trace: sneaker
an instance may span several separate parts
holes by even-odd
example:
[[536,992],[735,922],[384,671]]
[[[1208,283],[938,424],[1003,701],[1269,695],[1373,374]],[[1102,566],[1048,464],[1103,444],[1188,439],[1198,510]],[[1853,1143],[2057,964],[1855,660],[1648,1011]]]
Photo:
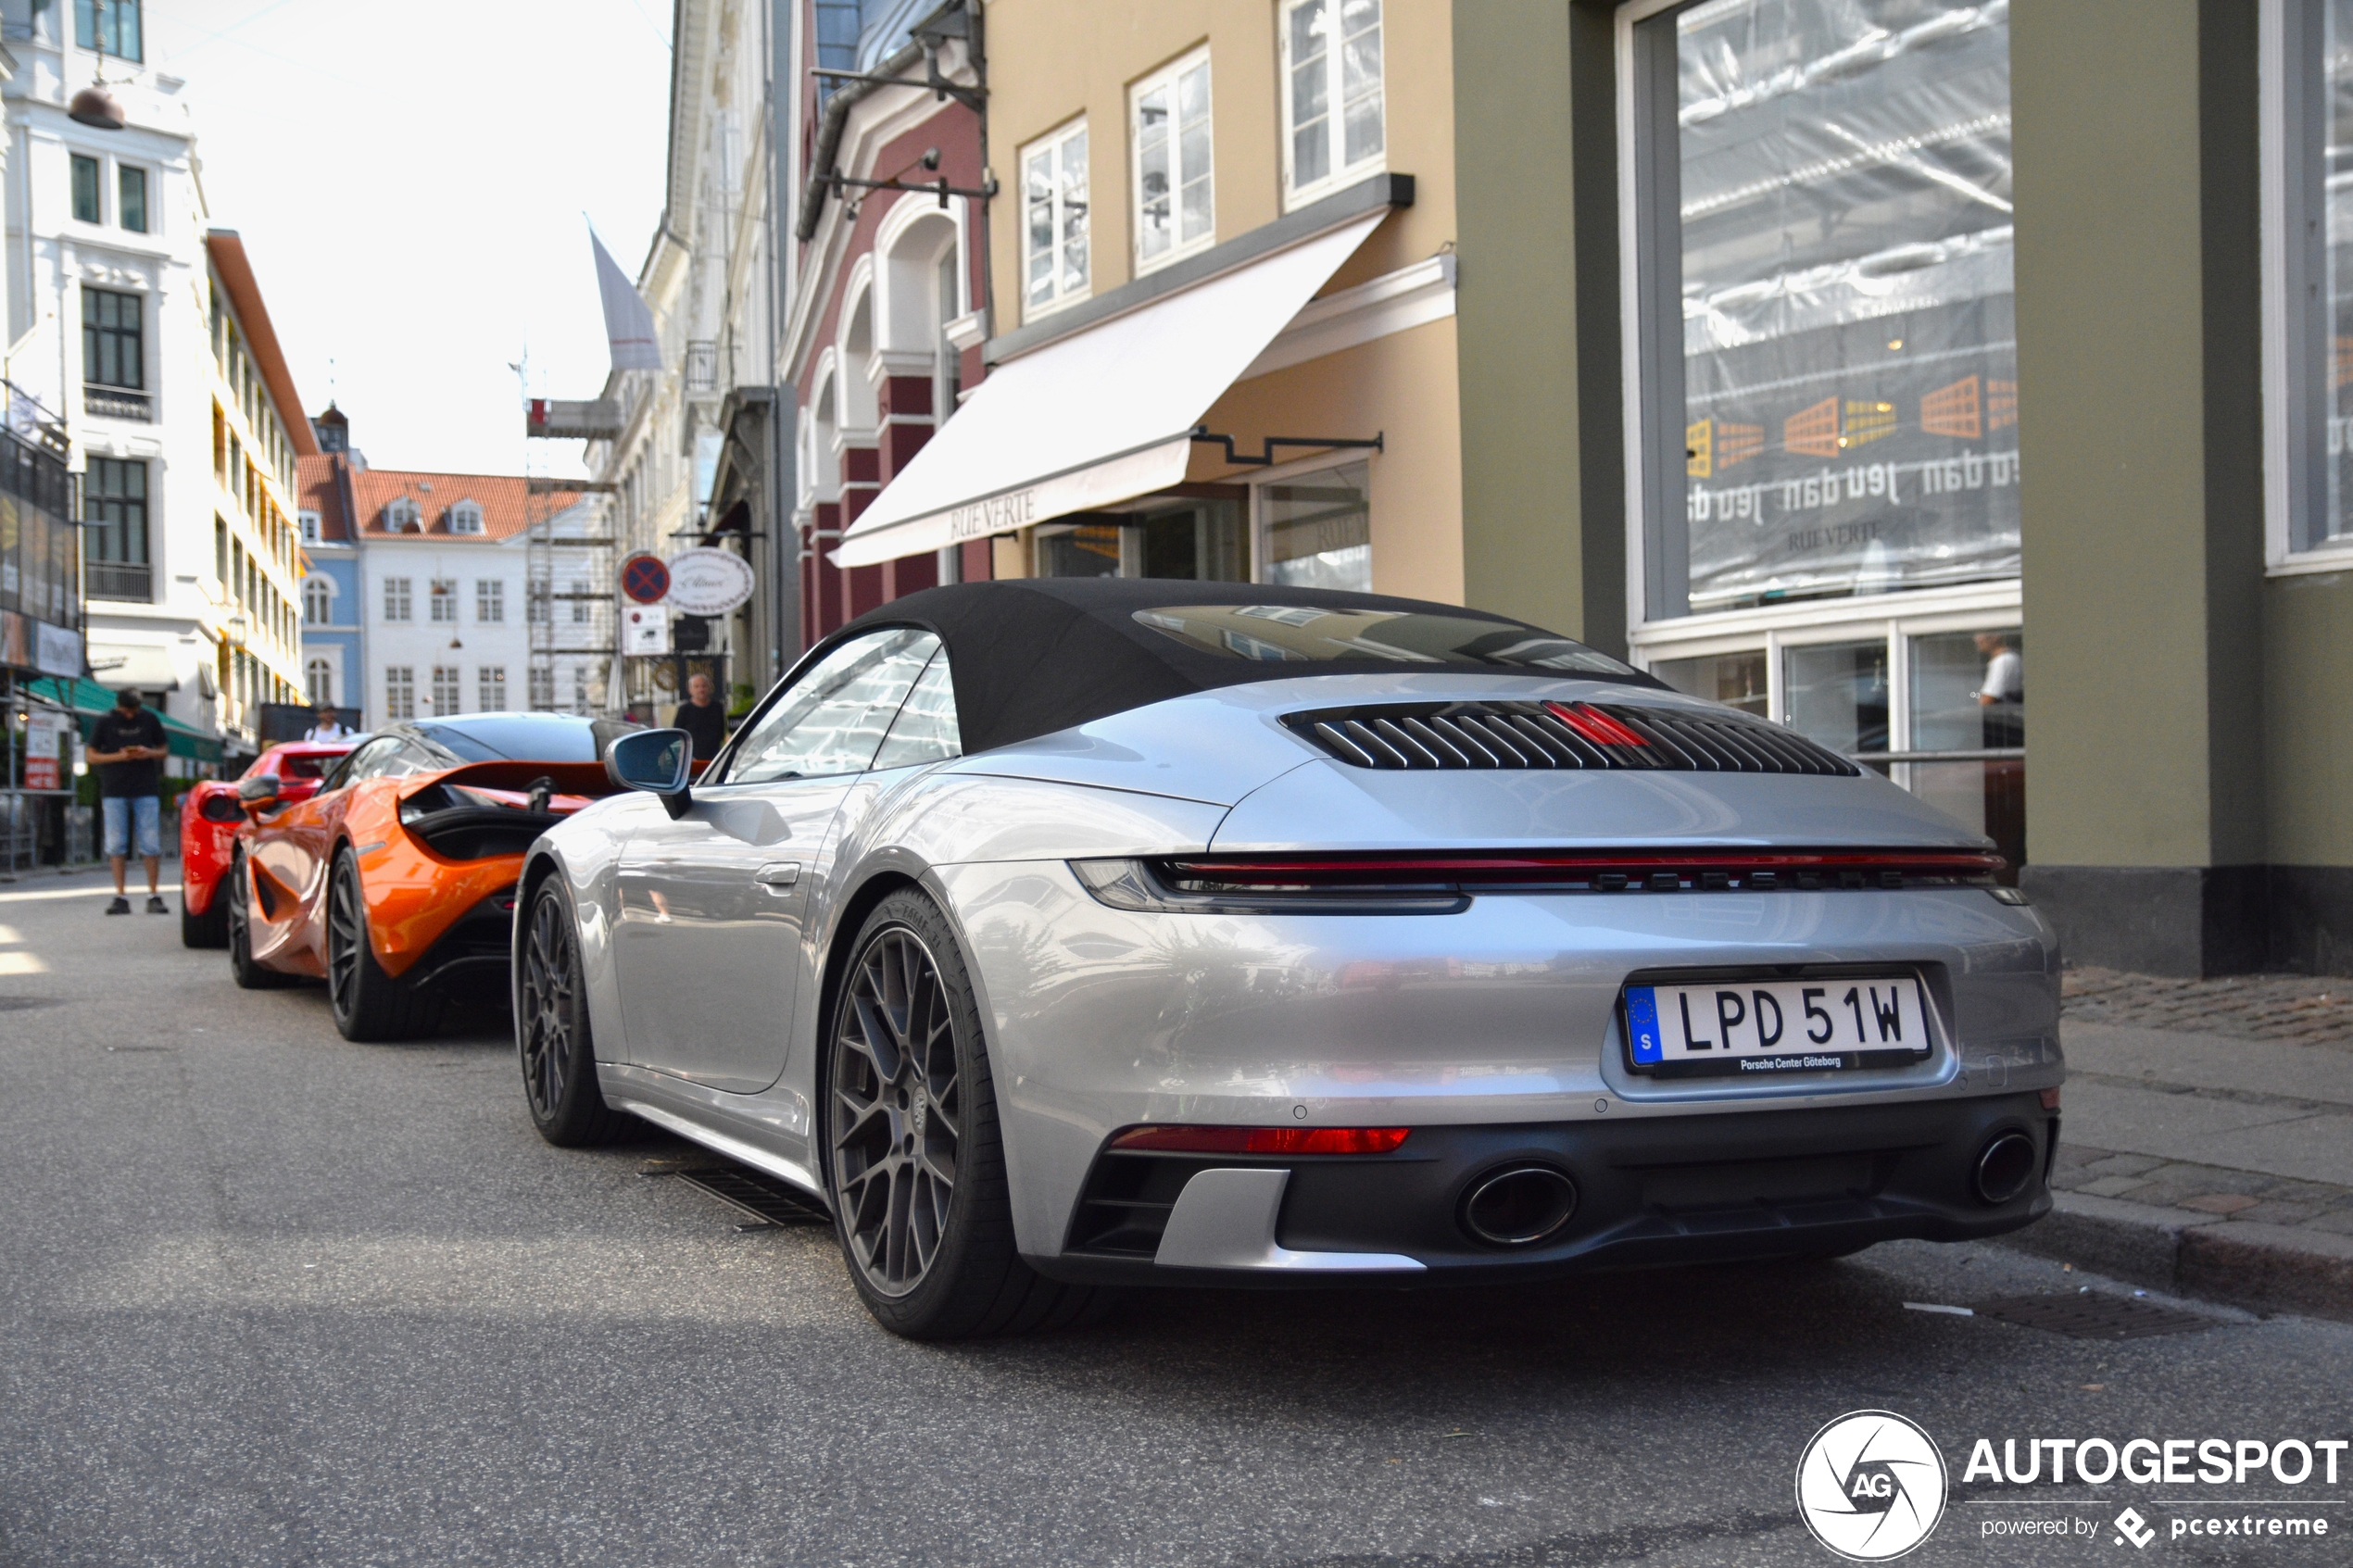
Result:
[[170,908],[165,899],[157,895],[151,895],[146,902],[145,909],[148,914],[161,915],[170,913]]
[[105,912],[108,915],[129,915],[132,911],[129,899],[122,896],[117,896],[111,902]]

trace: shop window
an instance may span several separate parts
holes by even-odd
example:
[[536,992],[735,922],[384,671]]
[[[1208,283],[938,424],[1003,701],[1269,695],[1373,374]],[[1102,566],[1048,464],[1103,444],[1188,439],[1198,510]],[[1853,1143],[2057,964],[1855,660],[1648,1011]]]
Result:
[[1143,578],[1246,583],[1250,579],[1244,509],[1247,493],[1241,486],[1192,486],[1210,494],[1148,497],[1125,513],[1088,515],[1040,529],[1037,541],[1036,570],[1038,576]]
[[1922,0],[1896,13],[1822,0],[1752,0],[1663,8],[1620,24],[1633,102],[1621,169],[1633,197],[1626,252],[1634,287],[1629,413],[1642,433],[1637,475],[1645,621],[1781,600],[1882,592],[2018,574],[2020,495],[2007,8]]
[[[2353,82],[2345,65],[2353,45],[2353,0],[2283,0],[2266,10],[2267,77],[2278,83],[2277,109],[2263,129],[2277,156],[2265,161],[2278,171],[2265,191],[2264,236],[2269,289],[2285,307],[2266,323],[2267,495],[2273,563],[2297,552],[2353,550]],[[2342,558],[2318,563],[2342,570]]]
[[1089,291],[1088,221],[1088,135],[1083,119],[1023,149],[1024,297],[1026,313],[1035,316],[1087,295]]
[[1369,532],[1369,465],[1361,462],[1262,484],[1257,489],[1263,582],[1283,585],[1370,592],[1372,585]]
[[1135,221],[1137,270],[1148,270],[1214,241],[1210,61],[1204,49],[1142,81],[1131,92],[1131,141],[1134,150]]
[[2025,695],[2023,635],[2015,629],[1913,636],[1908,641],[1909,763],[1898,770],[1898,779],[1921,798],[1971,829],[1987,834],[2014,868],[2025,860]]
[[1883,637],[1864,641],[1794,646],[1784,649],[1785,723],[1805,735],[1842,754],[1884,754],[1889,748],[1890,693],[1888,645]]
[[1385,150],[1381,0],[1292,0],[1282,7],[1278,23],[1284,123],[1284,168],[1289,203],[1296,206],[1382,168]]
[[1727,705],[1764,719],[1768,713],[1768,658],[1762,651],[1662,660],[1652,665],[1651,673],[1680,692]]

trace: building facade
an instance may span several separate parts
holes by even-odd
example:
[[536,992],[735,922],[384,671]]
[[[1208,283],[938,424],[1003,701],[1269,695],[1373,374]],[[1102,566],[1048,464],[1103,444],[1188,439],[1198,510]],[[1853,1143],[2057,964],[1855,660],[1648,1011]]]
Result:
[[[139,6],[37,6],[15,0],[5,8],[8,44],[20,67],[6,91],[13,176],[7,182],[9,382],[56,414],[81,478],[86,536],[90,670],[102,684],[141,686],[170,717],[251,748],[260,703],[290,699],[301,689],[294,462],[312,442],[250,263],[236,234],[208,226],[181,82],[145,64]],[[71,94],[102,72],[128,123],[115,132],[73,122],[66,112]]]
[[588,712],[602,709],[607,660],[600,649],[548,660],[533,658],[549,625],[597,627],[603,585],[558,577],[558,592],[535,593],[530,555],[536,529],[558,540],[587,539],[605,525],[596,498],[575,490],[535,490],[526,478],[371,468],[354,445],[340,410],[332,409],[318,421],[326,450],[302,459],[303,528],[318,532],[303,589],[308,699],[359,709],[367,729],[403,720],[523,709]]

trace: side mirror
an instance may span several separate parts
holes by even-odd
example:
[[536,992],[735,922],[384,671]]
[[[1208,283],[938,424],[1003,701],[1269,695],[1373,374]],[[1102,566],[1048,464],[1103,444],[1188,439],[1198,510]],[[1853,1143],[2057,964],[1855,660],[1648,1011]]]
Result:
[[281,794],[281,781],[278,775],[264,774],[241,781],[237,786],[237,797],[242,804],[250,809],[266,806],[275,802]]
[[622,787],[653,794],[661,798],[673,820],[682,816],[691,804],[689,786],[692,774],[692,741],[686,730],[665,729],[635,732],[617,738],[609,745],[604,761],[609,778]]

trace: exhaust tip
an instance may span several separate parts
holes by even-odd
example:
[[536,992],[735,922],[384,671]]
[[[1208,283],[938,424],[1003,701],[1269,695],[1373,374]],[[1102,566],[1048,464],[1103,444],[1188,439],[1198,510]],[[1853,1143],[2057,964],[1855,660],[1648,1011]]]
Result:
[[1578,1198],[1576,1185],[1565,1173],[1549,1166],[1532,1164],[1506,1168],[1485,1176],[1472,1185],[1462,1203],[1461,1221],[1464,1230],[1482,1242],[1500,1247],[1527,1247],[1541,1241],[1562,1228],[1575,1212]]
[[1979,1197],[1989,1205],[2007,1204],[2024,1192],[2034,1175],[2037,1159],[2033,1141],[2024,1133],[2013,1130],[1998,1135],[1988,1143],[1979,1156],[1974,1172],[1974,1186]]

